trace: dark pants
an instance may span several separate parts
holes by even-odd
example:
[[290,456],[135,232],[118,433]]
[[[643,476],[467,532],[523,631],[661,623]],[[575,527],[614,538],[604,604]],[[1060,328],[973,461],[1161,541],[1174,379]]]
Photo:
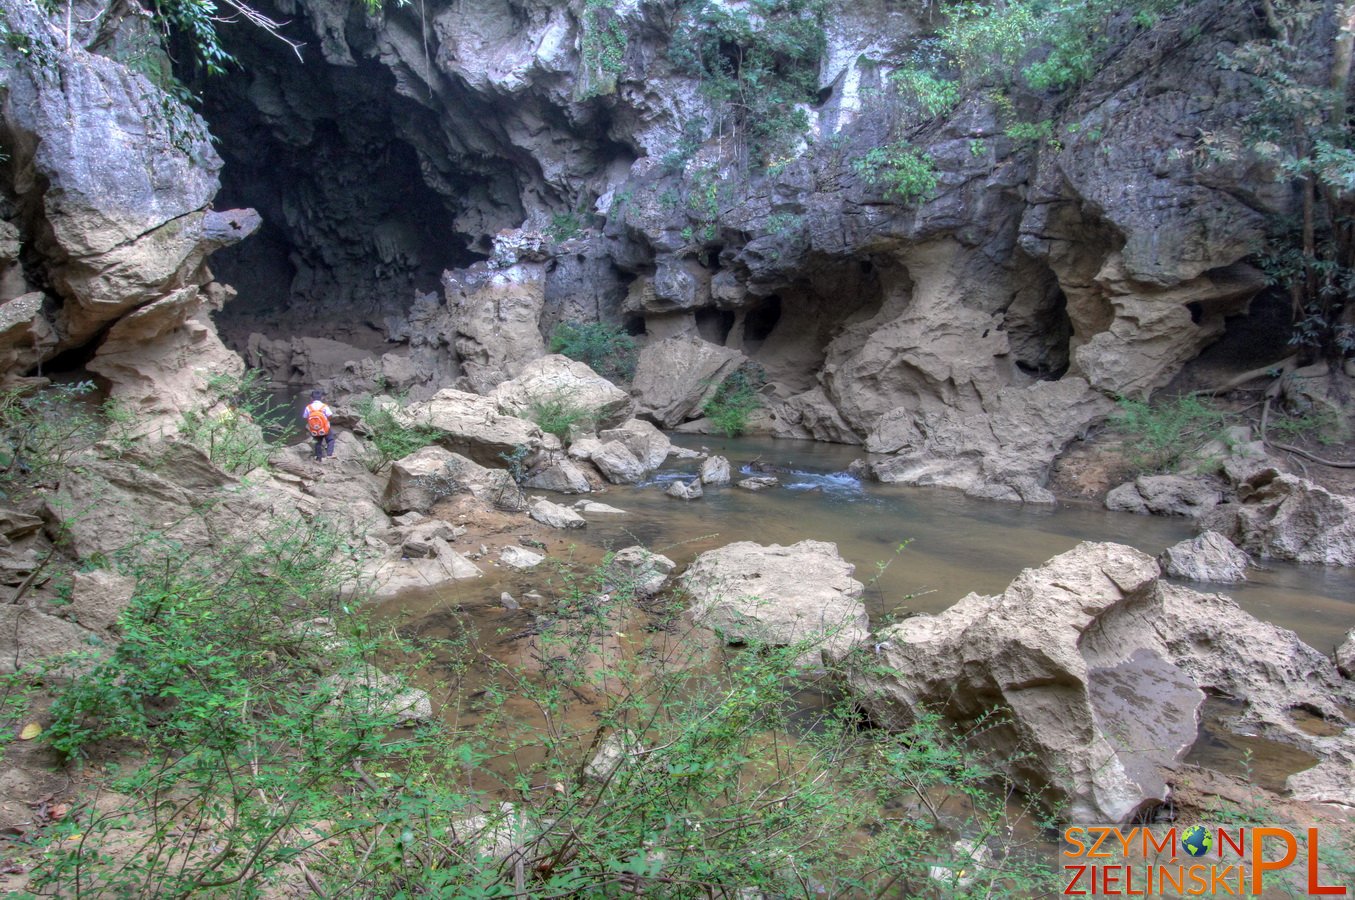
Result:
[[332,431],[330,434],[314,437],[315,458],[319,460],[327,456],[332,457],[334,453],[335,437]]

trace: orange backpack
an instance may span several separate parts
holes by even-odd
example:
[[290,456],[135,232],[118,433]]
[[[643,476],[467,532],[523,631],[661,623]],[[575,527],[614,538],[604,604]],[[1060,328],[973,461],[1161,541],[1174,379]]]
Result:
[[324,410],[324,405],[318,401],[307,406],[306,426],[310,434],[315,437],[322,437],[330,433],[329,419]]

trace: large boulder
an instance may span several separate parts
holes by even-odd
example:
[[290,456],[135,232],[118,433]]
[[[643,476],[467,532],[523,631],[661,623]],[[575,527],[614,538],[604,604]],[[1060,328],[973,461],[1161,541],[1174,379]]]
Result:
[[1246,554],[1217,532],[1208,531],[1189,541],[1183,541],[1165,550],[1159,560],[1166,576],[1195,581],[1222,583],[1246,581],[1246,570],[1251,560]]
[[847,674],[847,682],[863,707],[882,724],[901,729],[934,711],[961,728],[983,721],[974,738],[1021,783],[1050,794],[1072,820],[1122,822],[1167,796],[1159,768],[1179,761],[1195,740],[1198,709],[1206,690],[1238,700],[1244,721],[1269,735],[1310,749],[1323,740],[1304,733],[1288,718],[1291,707],[1302,705],[1341,720],[1340,704],[1348,694],[1330,661],[1289,632],[1250,617],[1225,596],[1202,594],[1162,582],[1155,561],[1142,552],[1116,544],[1084,543],[1035,569],[1024,570],[1000,596],[969,595],[941,614],[913,617],[876,634],[873,652]]
[[539,324],[544,304],[545,272],[540,259],[505,259],[505,265],[479,263],[468,269],[445,272],[442,280],[447,307],[450,312],[454,346],[467,386],[476,393],[487,394],[501,382],[517,375],[527,363],[546,353]]
[[531,468],[522,482],[524,488],[553,491],[567,494],[590,493],[593,487],[584,471],[570,458],[557,452],[542,454],[535,465]]
[[666,435],[651,423],[636,419],[629,419],[615,427],[601,430],[598,434],[598,439],[604,443],[616,441],[621,444],[649,471],[659,468],[666,460],[674,448]]
[[704,402],[711,397],[722,382],[746,361],[742,352],[711,343],[693,335],[685,335],[649,344],[640,352],[632,385],[639,412],[664,427],[670,428],[699,415]]
[[523,366],[517,377],[500,383],[489,396],[503,413],[521,418],[530,419],[535,411],[544,407],[556,406],[565,411],[580,413],[592,428],[611,426],[624,421],[630,414],[632,402],[628,394],[584,364],[561,355],[549,355],[532,361]]
[[691,614],[695,622],[714,629],[731,643],[754,642],[781,647],[808,641],[811,648],[801,658],[802,664],[820,665],[823,650],[842,656],[866,639],[869,619],[861,599],[863,585],[852,577],[854,567],[841,558],[834,543],[807,540],[788,546],[738,542],[701,554],[681,577],[680,583],[691,599]]
[[412,403],[395,413],[400,422],[408,426],[426,426],[442,432],[437,442],[449,450],[467,457],[484,466],[503,466],[506,458],[523,447],[534,451],[542,444],[542,431],[530,421],[501,413],[495,401],[490,398],[452,389],[443,389],[427,401]]
[[1244,550],[1259,557],[1338,566],[1355,566],[1355,498],[1335,494],[1310,481],[1269,468],[1257,472],[1237,486],[1237,500],[1219,507],[1203,520],[1204,526],[1224,535]]
[[586,520],[578,513],[573,510],[543,499],[532,504],[529,510],[530,517],[535,520],[550,527],[562,529],[582,528],[586,526]]
[[731,479],[730,463],[724,456],[713,456],[704,461],[700,470],[700,479],[703,484],[725,485],[730,483]]
[[437,589],[450,582],[480,578],[483,573],[479,567],[441,540],[430,545],[431,554],[427,556],[396,558],[376,561],[365,568],[364,584],[370,597],[379,602],[390,600],[408,592]]
[[484,468],[467,458],[436,445],[430,445],[393,463],[382,503],[387,513],[398,514],[413,511],[425,512],[439,501],[458,494],[469,493],[477,499],[502,509],[518,511],[526,509],[526,501],[520,489],[506,470]]
[[1107,508],[1114,511],[1171,516],[1201,517],[1214,509],[1223,499],[1222,486],[1218,480],[1208,476],[1192,475],[1149,475],[1121,485],[1109,491],[1104,502]]
[[609,482],[616,484],[632,484],[641,481],[650,471],[621,441],[609,441],[605,443],[593,443],[589,449],[587,457]]

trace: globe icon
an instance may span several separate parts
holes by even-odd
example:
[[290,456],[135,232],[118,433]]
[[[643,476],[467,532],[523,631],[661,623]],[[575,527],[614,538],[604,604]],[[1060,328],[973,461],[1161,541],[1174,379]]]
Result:
[[1185,830],[1181,839],[1182,845],[1191,857],[1198,858],[1209,852],[1213,845],[1213,839],[1208,830],[1203,825],[1194,825]]

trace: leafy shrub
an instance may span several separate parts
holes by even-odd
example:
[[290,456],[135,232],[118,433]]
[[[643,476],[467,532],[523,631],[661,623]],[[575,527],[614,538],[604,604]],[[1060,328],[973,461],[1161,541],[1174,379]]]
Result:
[[946,114],[958,104],[960,97],[960,90],[958,82],[948,79],[928,70],[910,67],[897,70],[889,77],[897,93],[924,116],[930,118]]
[[1111,425],[1125,436],[1132,463],[1140,468],[1153,471],[1167,471],[1176,467],[1191,453],[1209,441],[1221,439],[1224,427],[1229,420],[1229,414],[1203,398],[1188,393],[1153,403],[1125,398],[1118,399],[1118,411],[1111,418]]
[[937,176],[931,157],[924,152],[915,149],[906,141],[896,141],[883,147],[875,147],[853,162],[853,167],[857,174],[874,187],[883,189],[885,197],[903,203],[908,203],[926,198],[937,186]]
[[634,375],[636,360],[636,347],[634,339],[618,326],[600,322],[562,322],[554,328],[549,341],[549,350],[584,363],[600,375],[614,381],[627,381]]
[[543,432],[555,435],[563,441],[567,441],[571,428],[577,425],[585,429],[592,429],[595,423],[591,412],[573,401],[566,393],[556,393],[549,396],[533,398],[529,406],[528,417],[540,427]]
[[244,473],[264,465],[275,446],[266,436],[258,422],[277,417],[278,413],[270,397],[265,376],[256,369],[239,376],[213,375],[208,384],[210,400],[207,409],[187,412],[180,423],[183,436],[203,450],[215,464],[229,472]]
[[757,368],[745,367],[736,371],[724,380],[716,391],[702,406],[702,411],[714,428],[727,436],[732,437],[742,434],[752,413],[763,407],[757,390],[765,383],[765,375]]
[[755,0],[735,6],[714,0],[685,0],[681,5],[682,21],[674,31],[668,53],[679,69],[700,78],[702,92],[725,108],[735,129],[745,136],[756,158],[765,163],[788,154],[809,125],[808,118],[797,105],[816,102],[818,89],[818,63],[826,48],[824,21],[826,5],[822,0]]
[[381,402],[375,396],[364,396],[354,405],[366,428],[370,450],[364,460],[365,465],[373,472],[378,471],[390,462],[400,459],[436,442],[444,434],[441,430],[425,425],[409,424],[397,415],[399,400],[393,405]]
[[88,399],[95,389],[93,381],[83,381],[75,384],[58,384],[39,389],[9,388],[0,391],[0,485],[17,485],[47,480],[64,468],[74,455],[86,449],[102,435],[104,425],[95,406]]

